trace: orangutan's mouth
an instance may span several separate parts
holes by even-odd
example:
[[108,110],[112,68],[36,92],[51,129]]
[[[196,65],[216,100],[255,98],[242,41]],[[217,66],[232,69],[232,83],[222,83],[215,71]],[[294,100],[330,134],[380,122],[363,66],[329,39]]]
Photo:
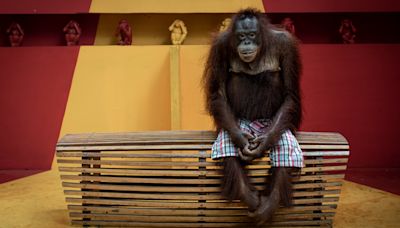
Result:
[[250,57],[254,55],[255,55],[256,51],[245,51],[241,52],[241,55],[245,57]]

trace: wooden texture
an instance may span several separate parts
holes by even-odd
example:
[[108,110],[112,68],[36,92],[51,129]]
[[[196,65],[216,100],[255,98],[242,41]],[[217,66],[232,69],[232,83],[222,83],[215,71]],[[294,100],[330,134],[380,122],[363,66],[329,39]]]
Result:
[[178,45],[174,45],[170,47],[170,78],[171,84],[170,82],[171,100],[171,126],[172,130],[182,129],[181,128],[181,99],[180,90],[181,92],[180,85],[181,83],[179,78],[180,76],[180,48]]
[[[156,132],[107,133],[72,134],[64,136],[57,144],[57,153],[59,168],[72,224],[84,226],[178,227],[253,227],[254,225],[247,215],[246,207],[238,201],[228,202],[220,194],[221,166],[210,158],[210,149],[216,135],[210,131],[164,131]],[[348,143],[342,135],[335,133],[323,133],[299,132],[297,137],[305,156],[305,168],[293,179],[294,193],[294,205],[290,208],[281,208],[266,226],[271,227],[296,227],[331,226],[339,198],[349,153]],[[264,188],[266,179],[269,175],[270,159],[266,157],[254,161],[246,167],[252,184],[261,192]]]

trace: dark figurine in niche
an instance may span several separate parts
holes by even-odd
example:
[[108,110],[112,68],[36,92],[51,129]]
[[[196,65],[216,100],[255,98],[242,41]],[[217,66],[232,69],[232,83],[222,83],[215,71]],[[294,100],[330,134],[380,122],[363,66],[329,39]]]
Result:
[[[222,159],[223,169],[222,192],[229,200],[239,199],[248,206],[249,214],[258,224],[262,224],[271,219],[275,211],[282,205],[287,207],[292,205],[292,195],[291,174],[303,168],[303,154],[294,135],[300,124],[302,113],[299,84],[301,67],[296,39],[287,31],[273,29],[264,14],[252,9],[241,10],[232,20],[232,23],[225,32],[220,33],[213,41],[208,58],[203,78],[207,108],[213,119],[218,131],[218,136],[212,147],[212,159]],[[267,190],[259,193],[251,183],[244,170],[244,166],[254,159],[265,156],[268,152],[271,160],[271,174],[266,182]]]
[[356,29],[350,19],[344,19],[343,21],[342,19],[341,25],[339,29],[339,33],[341,34],[342,42],[345,44],[353,44],[355,43]]
[[132,43],[132,29],[127,20],[125,19],[123,19],[119,22],[115,35],[120,38],[119,39],[118,44],[121,45],[131,45]]
[[281,25],[285,30],[289,32],[293,35],[295,35],[295,27],[294,23],[292,19],[288,17],[284,18],[281,22]]
[[63,32],[65,33],[65,38],[67,46],[73,46],[78,45],[81,34],[81,29],[79,25],[76,21],[72,20],[70,21],[69,21],[67,25],[63,28]]
[[9,26],[9,27],[6,32],[7,33],[10,45],[10,46],[14,47],[18,47],[22,45],[23,37],[24,39],[24,32],[20,25],[18,23],[14,22]]

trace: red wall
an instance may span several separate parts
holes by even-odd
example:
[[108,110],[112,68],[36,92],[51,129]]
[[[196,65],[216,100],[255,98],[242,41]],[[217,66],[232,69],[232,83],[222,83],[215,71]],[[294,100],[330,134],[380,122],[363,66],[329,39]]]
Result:
[[62,122],[73,74],[79,50],[79,47],[35,47],[9,48],[1,47],[0,52],[1,73],[0,78],[0,143],[1,147],[0,154],[0,169],[24,169],[45,170],[50,169]]
[[19,23],[24,31],[24,37],[22,46],[65,46],[65,39],[63,31],[64,26],[71,20],[74,20],[78,22],[82,30],[82,32],[79,43],[81,45],[91,45],[94,43],[99,15],[97,14],[47,14],[33,15],[25,14],[23,15],[0,15],[0,31],[2,35],[0,35],[0,46],[9,46],[8,38],[6,35],[6,31],[12,22],[16,22]]
[[391,168],[400,167],[400,156],[398,156],[398,129],[400,129],[400,111],[398,90],[400,82],[398,53],[400,53],[400,45],[307,45],[303,44],[301,48],[304,67],[302,82],[303,97],[305,114],[302,129],[308,131],[332,131],[342,133],[350,142],[351,152],[349,167],[378,167]]
[[91,0],[1,0],[0,5],[0,14],[22,14],[51,13],[87,13],[89,10],[91,4]]
[[396,0],[330,0],[263,0],[264,6],[267,12],[396,12],[400,11],[400,1]]
[[400,13],[267,13],[268,16],[272,24],[278,24],[286,17],[290,17],[294,22],[296,30],[296,37],[300,39],[302,43],[309,44],[334,43],[342,43],[342,39],[339,30],[342,20],[348,18],[352,20],[353,24],[357,30],[355,39],[356,43],[383,43],[387,44],[392,43],[400,43],[400,29],[393,29],[399,27]]

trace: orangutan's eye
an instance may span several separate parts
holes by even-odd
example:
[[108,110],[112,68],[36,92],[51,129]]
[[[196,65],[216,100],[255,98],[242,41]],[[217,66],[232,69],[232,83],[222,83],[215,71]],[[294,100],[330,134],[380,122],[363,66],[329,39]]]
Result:
[[240,40],[244,40],[246,37],[246,35],[242,33],[238,35],[238,36]]
[[257,36],[256,35],[255,33],[251,33],[247,36],[251,39],[253,39]]

